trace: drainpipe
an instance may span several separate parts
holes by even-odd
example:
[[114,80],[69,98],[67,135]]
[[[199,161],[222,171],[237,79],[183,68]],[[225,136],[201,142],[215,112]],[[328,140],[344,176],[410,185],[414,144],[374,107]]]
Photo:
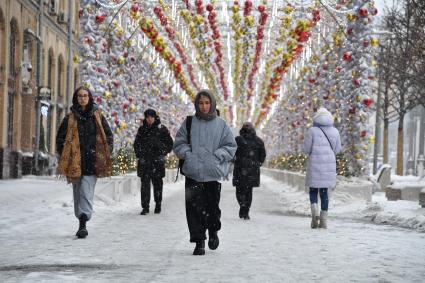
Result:
[[[66,92],[65,113],[68,113],[69,109],[69,102],[71,99],[71,83],[73,70],[72,65],[73,67],[73,35],[72,31],[73,27],[73,12],[74,0],[68,0],[68,9],[69,13],[68,18],[68,58],[67,75]],[[57,125],[59,125],[60,121],[57,121]]]
[[34,161],[34,171],[35,175],[39,175],[39,157],[40,135],[40,110],[41,106],[40,88],[42,84],[41,72],[42,48],[43,50],[42,41],[42,26],[44,13],[43,0],[38,0],[39,10],[39,14],[37,35],[40,40],[37,40],[37,67],[36,65],[37,73],[36,79],[37,85],[36,110],[36,134],[35,138]]

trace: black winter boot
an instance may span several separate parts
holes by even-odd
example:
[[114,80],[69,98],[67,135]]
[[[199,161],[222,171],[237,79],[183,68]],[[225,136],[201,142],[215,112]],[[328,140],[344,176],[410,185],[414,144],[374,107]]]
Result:
[[88,234],[88,232],[86,228],[86,223],[88,219],[87,215],[82,213],[79,219],[79,228],[76,234],[77,237],[80,238],[85,238]]
[[239,210],[239,217],[240,219],[244,218],[244,211],[242,205]]
[[249,220],[250,219],[249,212],[249,208],[245,208],[244,218],[245,220]]
[[145,215],[149,213],[149,208],[143,208],[140,214],[141,215]]
[[205,241],[203,240],[197,242],[195,248],[193,252],[193,255],[205,255]]
[[218,248],[219,244],[219,239],[217,233],[217,231],[209,231],[209,236],[208,245],[209,249],[214,250]]
[[156,204],[154,212],[155,214],[159,214],[161,211],[161,203],[156,203]]

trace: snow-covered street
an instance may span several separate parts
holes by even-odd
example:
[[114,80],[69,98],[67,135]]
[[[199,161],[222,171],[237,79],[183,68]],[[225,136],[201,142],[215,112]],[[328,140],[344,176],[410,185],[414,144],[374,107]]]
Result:
[[[337,213],[338,209],[330,207],[329,229],[310,229],[310,218],[297,214],[288,213],[287,204],[300,201],[288,199],[291,194],[278,192],[285,190],[284,185],[280,188],[278,182],[262,175],[262,187],[254,190],[250,221],[238,219],[238,207],[231,182],[224,182],[221,197],[222,229],[219,233],[220,245],[216,251],[206,250],[206,256],[192,256],[194,246],[189,240],[185,216],[183,183],[165,184],[162,214],[138,215],[141,209],[138,195],[112,206],[96,200],[94,217],[88,224],[89,236],[85,239],[78,239],[74,236],[79,223],[73,214],[71,187],[64,182],[51,178],[28,178],[0,182],[0,232],[0,282],[312,282],[423,282],[425,275],[425,233],[387,225],[378,225],[350,217],[332,215],[332,208]],[[305,194],[306,207],[309,202]]]

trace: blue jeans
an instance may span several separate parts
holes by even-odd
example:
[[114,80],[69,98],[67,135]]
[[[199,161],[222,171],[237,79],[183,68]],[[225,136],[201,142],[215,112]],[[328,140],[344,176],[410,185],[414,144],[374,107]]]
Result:
[[328,205],[329,201],[328,196],[328,188],[314,188],[310,187],[309,193],[310,197],[310,203],[312,204],[314,203],[318,203],[318,193],[320,194],[321,204],[321,210],[326,211],[328,210]]

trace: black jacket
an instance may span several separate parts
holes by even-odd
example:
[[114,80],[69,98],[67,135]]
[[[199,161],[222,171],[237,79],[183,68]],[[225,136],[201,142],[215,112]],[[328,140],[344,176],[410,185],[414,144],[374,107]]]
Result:
[[134,149],[136,156],[138,159],[138,166],[137,170],[139,178],[145,175],[159,177],[165,177],[165,157],[172,149],[173,141],[167,128],[161,124],[160,120],[157,116],[153,125],[149,126],[145,119],[143,122],[143,126],[139,127],[134,144]]
[[[81,160],[81,171],[82,175],[96,175],[95,165],[96,159],[96,122],[93,112],[98,109],[96,104],[90,104],[84,112],[79,106],[72,105],[71,109],[72,113],[74,114],[77,121],[77,125],[79,137]],[[64,118],[58,130],[56,141],[56,148],[59,155],[61,155],[65,143],[68,125],[69,114],[64,117]],[[113,134],[105,117],[102,114],[102,124],[111,153],[113,149]]]
[[235,161],[233,175],[233,186],[259,187],[260,183],[260,167],[264,161],[266,156],[266,153],[263,141],[258,137],[257,137],[254,129],[246,128],[242,128],[240,131],[240,136],[236,137],[237,146],[238,146],[235,156]]

